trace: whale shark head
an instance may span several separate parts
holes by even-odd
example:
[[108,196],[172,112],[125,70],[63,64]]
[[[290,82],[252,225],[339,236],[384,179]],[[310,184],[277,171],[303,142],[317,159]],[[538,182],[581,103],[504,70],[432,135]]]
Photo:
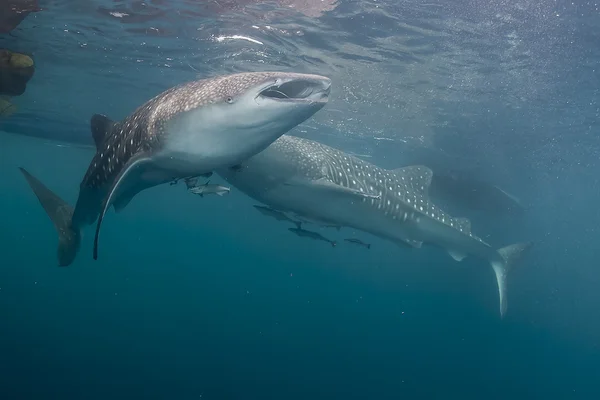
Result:
[[257,73],[242,73],[193,82],[175,89],[163,101],[155,116],[158,130],[162,134],[163,148],[168,159],[186,162],[200,162],[206,165],[201,169],[209,170],[227,165],[234,165],[263,150],[276,139],[289,130],[309,118],[327,103],[330,92],[331,82],[329,78],[315,75],[279,72],[259,72]]

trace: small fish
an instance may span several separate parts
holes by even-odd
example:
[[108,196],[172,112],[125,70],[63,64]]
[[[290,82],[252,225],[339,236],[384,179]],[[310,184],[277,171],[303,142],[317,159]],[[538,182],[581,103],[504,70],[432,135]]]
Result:
[[333,224],[328,221],[323,219],[315,218],[293,212],[285,212],[284,214],[289,218],[293,220],[297,220],[299,224],[300,223],[313,224],[323,228],[333,228],[340,232],[341,226],[337,224]]
[[330,243],[332,247],[335,247],[337,243],[336,242],[326,238],[320,234],[316,232],[306,230],[299,228],[288,228],[288,230],[292,232],[301,237],[305,237],[310,238],[316,240],[321,240]]
[[279,221],[285,221],[293,223],[297,226],[298,229],[301,229],[301,222],[293,219],[284,213],[271,208],[259,205],[253,205],[262,214],[273,218]]
[[198,177],[191,177],[193,178],[188,178],[184,179],[184,182],[188,190],[198,186]]
[[346,238],[345,241],[349,243],[355,244],[359,246],[365,247],[368,249],[372,248],[371,247],[371,244],[366,243],[358,239],[352,238]]
[[230,193],[230,188],[216,184],[209,184],[210,181],[207,181],[205,184],[194,186],[190,188],[188,187],[191,192],[200,196],[200,197],[204,197],[204,195],[215,194],[219,196],[223,196]]
[[[187,189],[191,189],[193,187],[198,186],[198,178],[200,177],[209,178],[213,175],[212,171],[201,175],[184,178],[183,180],[186,185]],[[168,184],[171,186],[177,185],[181,179],[178,178],[173,180]]]

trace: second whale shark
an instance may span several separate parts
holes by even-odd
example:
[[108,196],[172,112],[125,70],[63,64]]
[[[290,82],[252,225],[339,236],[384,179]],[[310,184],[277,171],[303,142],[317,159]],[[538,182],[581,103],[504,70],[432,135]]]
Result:
[[386,170],[346,153],[317,142],[284,134],[265,150],[245,161],[237,168],[220,169],[216,172],[238,189],[253,198],[281,212],[291,212],[325,224],[334,224],[358,229],[402,245],[420,248],[424,242],[444,248],[455,260],[460,261],[469,254],[486,260],[495,272],[499,294],[499,306],[502,317],[507,310],[506,288],[508,274],[517,261],[531,246],[531,242],[515,244],[496,250],[472,233],[470,221],[464,218],[455,218],[438,208],[429,198],[428,191],[432,178],[432,171],[425,166],[412,166],[391,170]]
[[98,240],[101,224],[108,208],[112,205],[117,212],[123,209],[137,193],[148,188],[175,180],[209,173],[217,168],[233,166],[264,149],[281,135],[310,117],[328,102],[331,84],[330,79],[322,76],[281,72],[254,72],[220,76],[186,83],[167,90],[145,103],[122,121],[115,122],[102,115],[94,115],[91,120],[92,135],[96,145],[96,152],[81,182],[77,202],[74,208],[55,194],[26,170],[20,169],[59,233],[58,258],[60,267],[69,265],[74,261],[80,245],[81,229],[97,221],[93,259],[97,258]]

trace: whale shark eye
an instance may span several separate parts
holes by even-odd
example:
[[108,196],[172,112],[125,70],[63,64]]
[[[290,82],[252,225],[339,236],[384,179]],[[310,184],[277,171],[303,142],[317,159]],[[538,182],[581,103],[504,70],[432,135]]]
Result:
[[232,104],[233,102],[233,98],[230,96],[229,95],[226,99],[226,101],[228,104]]

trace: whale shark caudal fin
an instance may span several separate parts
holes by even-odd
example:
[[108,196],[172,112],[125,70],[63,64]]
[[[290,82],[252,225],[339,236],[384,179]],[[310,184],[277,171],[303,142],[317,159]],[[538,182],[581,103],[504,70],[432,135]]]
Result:
[[499,301],[501,317],[504,317],[507,309],[507,274],[513,269],[515,265],[529,249],[533,246],[533,242],[525,242],[507,246],[498,250],[498,254],[500,255],[500,259],[492,260],[491,265],[496,276],[499,293]]
[[79,248],[81,236],[79,231],[72,228],[71,224],[73,213],[73,208],[51,191],[41,182],[23,168],[19,168],[23,174],[31,188],[46,212],[54,224],[59,236],[59,240],[57,253],[59,266],[69,266],[74,260]]

